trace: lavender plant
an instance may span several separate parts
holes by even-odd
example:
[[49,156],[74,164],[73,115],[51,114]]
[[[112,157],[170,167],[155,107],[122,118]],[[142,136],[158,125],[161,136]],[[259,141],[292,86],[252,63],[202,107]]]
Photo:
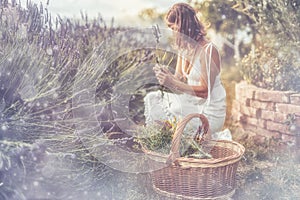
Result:
[[[45,7],[34,4],[28,1],[25,9],[14,2],[0,0],[0,7],[1,11],[0,22],[1,39],[0,44],[0,85],[1,89],[0,98],[0,130],[1,142],[10,142],[6,149],[13,152],[16,145],[22,141],[27,149],[39,140],[47,147],[47,151],[41,152],[40,156],[45,157],[52,155],[76,162],[81,170],[80,174],[93,173],[93,180],[100,179],[109,174],[111,170],[93,158],[87,151],[77,138],[73,124],[77,121],[72,117],[72,106],[71,101],[73,92],[72,88],[75,75],[79,66],[96,45],[100,44],[107,35],[119,30],[119,28],[109,28],[100,17],[92,21],[88,20],[87,15],[84,16],[84,23],[67,19],[62,19],[58,16],[54,21]],[[16,162],[13,155],[9,155],[2,144],[1,151],[3,167],[8,170],[1,170],[1,183],[5,184],[0,189],[1,199],[24,199],[30,193],[29,184],[21,185],[16,183],[13,175],[9,175],[9,167],[5,167],[5,163]],[[25,153],[27,160],[21,165],[27,169],[38,169],[37,157],[26,156],[31,152]],[[77,172],[68,166],[62,166],[61,170],[65,169],[64,176],[71,176],[73,181],[77,180],[82,183],[82,176],[74,176]],[[44,181],[51,183],[61,179],[61,174],[58,173],[50,176]],[[74,190],[85,190],[77,185],[70,185]],[[35,177],[41,172],[33,170],[30,177]],[[12,174],[19,168],[14,165],[11,169]],[[56,199],[56,194],[50,195]],[[20,176],[22,182],[24,177]]]
[[[57,188],[62,177],[69,181],[69,185],[63,182],[63,185],[73,189],[77,193],[85,191],[93,181],[102,180],[112,175],[115,171],[106,166],[90,154],[89,150],[82,142],[76,132],[75,124],[84,124],[73,114],[74,108],[72,102],[74,95],[73,87],[75,80],[79,82],[86,80],[93,70],[93,56],[98,54],[100,58],[106,58],[98,47],[107,37],[125,29],[120,27],[109,27],[99,15],[99,19],[89,20],[87,15],[82,14],[82,19],[78,21],[58,16],[54,19],[42,5],[32,4],[29,0],[24,8],[14,2],[10,4],[8,1],[0,0],[1,13],[0,20],[0,29],[2,36],[0,43],[0,78],[1,93],[0,97],[1,127],[0,132],[1,140],[16,144],[20,141],[29,146],[40,144],[46,148],[40,155],[43,157],[41,167],[35,157],[28,157],[28,162],[24,163],[25,168],[34,168],[41,171],[34,170],[26,176],[35,177],[42,172],[46,180],[39,182],[34,182],[36,187],[43,182]],[[97,76],[98,80],[92,84],[97,88],[95,103],[107,108],[97,113],[99,122],[106,131],[118,130],[111,116],[105,116],[111,112],[110,104],[114,99],[111,92],[112,86],[142,63],[154,60],[154,49],[143,49],[114,58],[114,62],[108,63],[107,68],[103,74],[92,74],[93,78]],[[94,132],[89,135],[95,145],[98,141],[99,133]],[[0,192],[4,199],[9,199],[9,191],[1,187]],[[51,193],[50,197],[57,198],[67,198],[58,194]],[[115,44],[115,48],[126,48],[123,43]],[[137,98],[131,105],[142,105],[142,102],[134,103],[143,98]],[[53,158],[54,166],[48,166],[49,158]],[[23,189],[24,195],[28,196],[31,191]],[[11,156],[1,151],[5,158]],[[55,164],[60,167],[54,171]],[[139,119],[142,111],[138,110]],[[137,44],[133,38],[130,42]],[[82,64],[87,66],[83,71]],[[25,183],[26,188],[30,188]],[[84,91],[75,91],[79,93]],[[141,106],[135,107],[141,109]]]

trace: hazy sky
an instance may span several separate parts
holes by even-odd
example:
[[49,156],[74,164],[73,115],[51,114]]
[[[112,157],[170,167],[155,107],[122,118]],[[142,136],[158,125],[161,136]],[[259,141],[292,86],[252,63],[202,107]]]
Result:
[[[158,10],[165,11],[172,6],[175,2],[185,2],[185,0],[124,0],[65,0],[50,0],[50,3],[48,7],[49,10],[54,13],[58,13],[62,16],[73,17],[80,17],[80,10],[87,12],[89,17],[96,17],[99,13],[106,19],[110,19],[115,16],[116,21],[124,19],[124,17],[129,17],[137,15],[138,12],[145,8],[157,8]],[[33,2],[39,3],[41,2],[46,5],[47,0],[30,0]],[[25,5],[26,0],[21,0],[22,4]]]

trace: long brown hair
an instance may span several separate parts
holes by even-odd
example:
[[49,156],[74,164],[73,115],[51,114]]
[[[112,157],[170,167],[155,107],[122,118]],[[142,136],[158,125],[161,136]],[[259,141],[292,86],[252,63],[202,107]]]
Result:
[[199,41],[203,40],[205,35],[206,35],[206,31],[204,26],[197,17],[195,9],[189,5],[185,3],[177,3],[172,6],[165,17],[165,20],[168,26],[175,24],[177,28],[175,31],[178,33],[178,38],[177,36],[176,39],[176,43],[178,47],[186,47],[183,43],[183,37],[179,35],[183,35],[188,37],[192,39],[193,40]]

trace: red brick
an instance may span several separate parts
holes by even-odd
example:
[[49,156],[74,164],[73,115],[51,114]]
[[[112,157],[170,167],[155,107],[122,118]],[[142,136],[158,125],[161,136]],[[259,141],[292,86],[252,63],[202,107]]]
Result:
[[266,120],[262,119],[255,118],[249,117],[245,117],[245,123],[249,124],[263,128],[266,128]]
[[250,98],[250,99],[254,98],[254,96],[256,88],[254,85],[249,84],[244,81],[241,82],[237,84],[236,83],[235,91],[236,99],[242,102],[245,100],[243,99]]
[[242,128],[246,131],[249,131],[255,133],[255,136],[257,134],[256,130],[257,132],[257,126],[245,123],[246,124],[242,124]]
[[252,117],[259,118],[261,113],[261,110],[259,109],[257,109],[241,105],[240,106],[240,112],[245,115]]
[[298,105],[300,105],[300,94],[292,94],[290,97],[291,104]]
[[275,110],[275,103],[273,102],[264,102],[256,100],[249,99],[249,107],[251,107],[259,109],[269,110],[271,111]]
[[247,124],[246,118],[248,117],[245,115],[241,115],[240,118],[240,123],[245,124]]
[[287,118],[287,114],[278,112],[271,111],[265,110],[261,110],[261,118],[266,120],[270,120],[274,122],[282,123],[286,123],[285,122]]
[[248,124],[244,124],[243,126],[244,130],[253,132],[254,134],[255,132],[255,135],[263,136],[269,138],[273,137],[276,138],[281,138],[281,133],[277,131],[268,130],[264,128],[259,127],[254,125]]
[[237,111],[237,110],[233,108],[231,112],[231,116],[230,116],[233,121],[236,122],[240,121],[242,116],[244,116],[239,112],[241,111]]
[[279,112],[286,114],[300,113],[300,104],[299,106],[290,104],[286,104],[278,103],[274,106],[276,107],[276,111]]
[[246,105],[248,107],[252,107],[250,105],[250,101],[251,99],[250,98],[246,98],[243,105]]
[[262,119],[274,121],[275,117],[275,112],[273,111],[265,110],[261,110],[261,115],[260,116]]
[[274,115],[274,120],[272,121],[280,123],[285,123],[285,122],[287,119],[287,114],[279,112],[275,112]]
[[288,92],[274,91],[264,89],[260,89],[256,91],[255,90],[255,95],[254,99],[261,101],[273,102],[284,103],[289,103],[290,101],[290,95],[294,93],[289,91]]
[[289,129],[289,126],[285,124],[273,122],[271,121],[267,121],[266,125],[266,129],[272,131],[277,131],[284,134],[292,134]]

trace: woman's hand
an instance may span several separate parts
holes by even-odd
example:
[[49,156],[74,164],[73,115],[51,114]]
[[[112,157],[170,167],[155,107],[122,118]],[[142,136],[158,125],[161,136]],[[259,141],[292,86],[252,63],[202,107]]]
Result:
[[157,63],[153,69],[155,73],[157,79],[159,83],[160,84],[167,87],[171,88],[174,87],[175,82],[176,78],[175,77],[167,68],[167,66],[163,65],[158,65]]

